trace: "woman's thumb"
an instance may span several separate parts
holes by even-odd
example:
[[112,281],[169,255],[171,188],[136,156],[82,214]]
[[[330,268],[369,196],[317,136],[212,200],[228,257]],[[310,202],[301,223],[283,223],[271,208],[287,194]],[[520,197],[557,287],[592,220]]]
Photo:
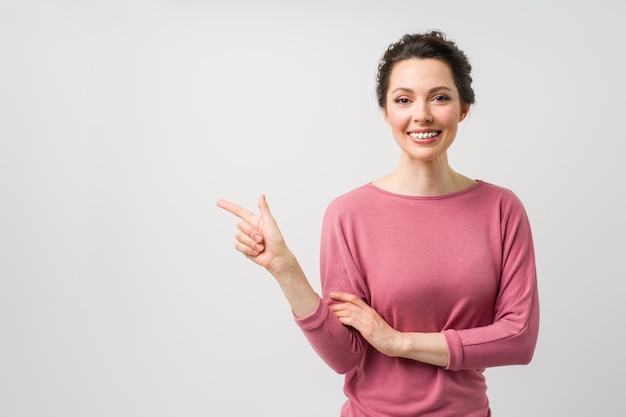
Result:
[[272,216],[267,202],[266,197],[263,193],[259,198],[258,203],[258,207],[260,211],[262,217],[264,217],[271,218]]

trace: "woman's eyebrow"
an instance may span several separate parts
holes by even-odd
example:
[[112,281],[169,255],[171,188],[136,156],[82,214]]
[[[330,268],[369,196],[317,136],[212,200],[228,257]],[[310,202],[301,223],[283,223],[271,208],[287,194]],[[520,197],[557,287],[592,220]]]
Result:
[[[432,93],[437,91],[440,90],[446,90],[451,92],[453,91],[450,87],[446,86],[438,86],[432,88],[428,90],[428,93]],[[393,94],[397,92],[401,92],[414,93],[414,90],[410,88],[404,87],[396,87],[391,93]]]

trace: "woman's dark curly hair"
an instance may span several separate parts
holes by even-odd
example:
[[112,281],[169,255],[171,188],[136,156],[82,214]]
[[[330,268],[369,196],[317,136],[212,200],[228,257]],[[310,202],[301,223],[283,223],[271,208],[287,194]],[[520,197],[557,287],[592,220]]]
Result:
[[472,87],[471,66],[467,57],[464,52],[460,50],[454,42],[447,39],[443,32],[436,30],[432,31],[418,34],[406,34],[397,42],[390,45],[379,62],[376,89],[378,105],[381,109],[385,109],[390,77],[395,64],[401,61],[413,58],[431,58],[439,60],[447,64],[452,72],[455,84],[459,92],[462,104],[472,104],[476,101]]

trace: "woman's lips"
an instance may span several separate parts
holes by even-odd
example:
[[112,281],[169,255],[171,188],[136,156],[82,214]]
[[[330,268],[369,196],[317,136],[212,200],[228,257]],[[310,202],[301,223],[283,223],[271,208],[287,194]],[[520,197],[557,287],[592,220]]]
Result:
[[430,131],[420,132],[408,132],[408,135],[412,138],[413,142],[418,144],[423,145],[429,144],[435,142],[441,133],[441,131],[434,131]]
[[430,131],[426,132],[410,132],[408,133],[412,138],[420,140],[424,140],[432,138],[437,136],[442,132],[440,131]]

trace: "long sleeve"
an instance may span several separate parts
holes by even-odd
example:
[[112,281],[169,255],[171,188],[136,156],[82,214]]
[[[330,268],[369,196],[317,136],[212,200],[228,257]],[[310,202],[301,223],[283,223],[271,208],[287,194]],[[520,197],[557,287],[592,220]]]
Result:
[[450,353],[448,370],[475,369],[504,365],[525,364],[529,363],[533,355],[538,336],[539,324],[539,305],[534,252],[530,225],[521,203],[515,198],[502,200],[500,209],[501,215],[502,265],[499,287],[495,303],[493,324],[467,329],[450,329],[444,331]]
[[347,372],[354,368],[361,360],[366,347],[366,343],[359,333],[351,327],[345,327],[329,309],[329,305],[333,301],[327,296],[329,291],[342,291],[359,295],[364,299],[368,298],[366,287],[363,283],[363,279],[350,251],[344,235],[344,226],[340,222],[332,204],[324,217],[321,242],[320,268],[322,291],[323,296],[319,301],[316,309],[307,316],[296,320],[309,342],[321,358],[335,371],[342,374]]

